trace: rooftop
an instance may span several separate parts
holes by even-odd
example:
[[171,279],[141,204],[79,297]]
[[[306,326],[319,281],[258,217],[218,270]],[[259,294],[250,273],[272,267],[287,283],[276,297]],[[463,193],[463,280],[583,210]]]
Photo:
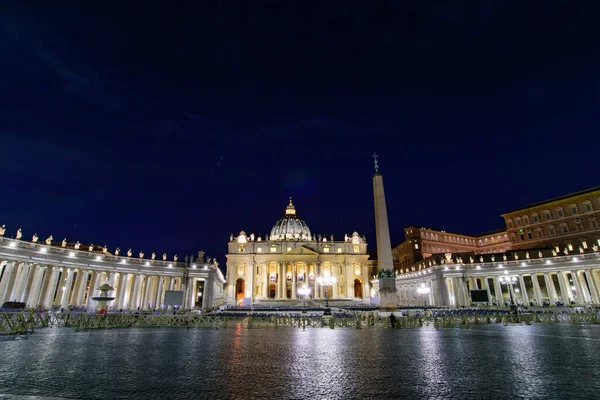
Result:
[[513,213],[532,208],[551,203],[563,200],[582,195],[594,192],[596,191],[600,191],[600,186],[568,194],[556,197],[546,200],[534,203],[528,205],[506,213],[501,215],[504,216]]

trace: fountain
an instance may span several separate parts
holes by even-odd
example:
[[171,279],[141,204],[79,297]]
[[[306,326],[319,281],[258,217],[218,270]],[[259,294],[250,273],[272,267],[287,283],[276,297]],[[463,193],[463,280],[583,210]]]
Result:
[[115,299],[115,298],[108,295],[108,291],[114,291],[114,288],[106,283],[95,289],[100,291],[100,295],[90,298],[93,300],[98,302],[96,309],[97,312],[102,314],[106,312],[108,307],[107,303]]

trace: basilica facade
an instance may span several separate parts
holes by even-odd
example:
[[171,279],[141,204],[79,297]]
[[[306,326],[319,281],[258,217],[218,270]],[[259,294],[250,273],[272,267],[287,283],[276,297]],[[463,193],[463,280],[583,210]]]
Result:
[[279,301],[297,301],[319,299],[369,300],[369,271],[372,261],[368,261],[367,244],[365,239],[356,232],[337,242],[332,236],[314,235],[304,220],[300,219],[291,199],[282,218],[274,224],[269,235],[264,238],[241,231],[238,236],[231,235],[228,245],[226,282],[227,304],[247,305],[260,302]]

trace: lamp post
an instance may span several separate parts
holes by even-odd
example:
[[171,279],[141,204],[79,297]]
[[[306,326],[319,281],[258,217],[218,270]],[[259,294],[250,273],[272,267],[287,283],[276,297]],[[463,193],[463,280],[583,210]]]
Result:
[[516,307],[513,297],[512,292],[512,285],[516,283],[517,281],[517,277],[515,276],[501,276],[499,279],[499,283],[507,285],[508,290],[510,299],[510,304],[511,310],[515,311]]
[[[426,295],[430,293],[430,288],[428,287],[426,287],[425,283],[421,283],[420,287],[417,288],[417,292],[421,295]],[[425,307],[427,305],[427,301],[425,299],[424,303]]]
[[311,290],[306,284],[302,287],[298,289],[298,294],[300,294],[304,299],[304,309],[302,312],[302,313],[306,313],[306,298],[310,295],[311,291]]
[[[336,278],[329,275],[324,275],[326,276],[320,277],[317,280],[318,284],[319,284],[324,287],[330,287],[334,285],[337,281]],[[324,312],[323,315],[331,315],[331,310],[330,310],[328,301],[329,299],[329,292],[330,288],[329,290],[326,290],[326,297],[325,295],[326,302],[325,307],[326,307]]]

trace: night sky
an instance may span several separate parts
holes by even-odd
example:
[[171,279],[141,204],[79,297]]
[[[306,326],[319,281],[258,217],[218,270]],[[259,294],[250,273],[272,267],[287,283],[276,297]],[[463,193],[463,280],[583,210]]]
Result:
[[6,224],[9,237],[20,227],[29,241],[34,231],[43,239],[49,235],[126,250],[186,255],[202,250],[223,264],[229,234],[242,231],[265,235],[283,214],[290,196],[312,231],[341,239],[356,230],[375,248],[372,187],[373,153],[377,151],[385,184],[393,245],[403,240],[403,228],[411,224],[457,232],[478,233],[504,227],[500,214],[536,201],[598,185],[600,61],[597,1],[343,1],[167,2],[46,2],[6,1],[0,7],[0,148],[2,161],[0,224]]

